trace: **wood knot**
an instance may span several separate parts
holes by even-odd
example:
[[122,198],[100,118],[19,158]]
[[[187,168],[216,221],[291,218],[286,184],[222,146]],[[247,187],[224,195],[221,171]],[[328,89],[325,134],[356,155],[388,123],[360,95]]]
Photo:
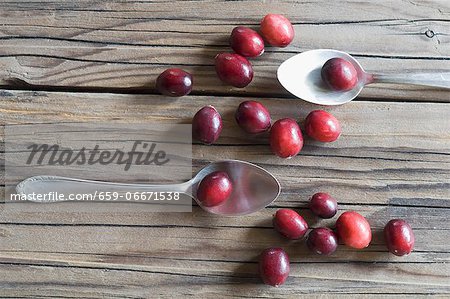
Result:
[[429,29],[425,32],[425,35],[429,38],[435,37],[433,36],[435,35],[434,31],[433,31]]

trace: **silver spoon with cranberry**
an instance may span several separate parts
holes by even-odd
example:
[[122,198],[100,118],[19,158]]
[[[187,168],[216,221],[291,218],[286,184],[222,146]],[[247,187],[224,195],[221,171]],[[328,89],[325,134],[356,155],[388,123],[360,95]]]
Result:
[[362,67],[357,60],[347,53],[335,50],[327,49],[318,49],[304,52],[296,55],[283,62],[279,67],[277,73],[278,80],[285,89],[295,96],[312,103],[323,105],[339,105],[349,102],[358,96],[365,85],[375,83],[387,83],[419,85],[439,88],[450,89],[450,72],[409,73],[387,74],[371,74],[366,72]]
[[[169,185],[129,184],[107,182],[52,176],[34,176],[23,181],[16,186],[16,193],[27,198],[32,198],[31,194],[47,194],[51,192],[58,194],[100,194],[100,192],[116,192],[122,194],[149,192],[166,192],[186,194],[191,197],[206,211],[215,214],[230,216],[246,215],[257,211],[272,203],[278,196],[280,192],[280,185],[276,178],[264,169],[251,163],[237,160],[226,160],[211,163],[202,169],[190,180],[184,183]],[[51,203],[60,201],[35,199],[31,201]],[[127,202],[127,197],[120,197],[115,200],[121,202]],[[140,201],[141,203],[150,201]]]

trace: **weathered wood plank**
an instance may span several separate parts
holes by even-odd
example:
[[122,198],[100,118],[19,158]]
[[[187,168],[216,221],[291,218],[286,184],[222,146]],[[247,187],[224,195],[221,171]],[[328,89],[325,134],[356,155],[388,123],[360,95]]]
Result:
[[[57,295],[68,291],[74,296],[89,296],[93,298],[108,296],[169,297],[175,294],[186,296],[194,293],[199,297],[223,296],[274,297],[308,293],[323,294],[363,294],[379,293],[381,288],[383,294],[411,293],[418,294],[449,294],[450,286],[448,282],[448,252],[429,251],[429,244],[445,244],[449,233],[416,230],[417,243],[416,252],[405,258],[393,257],[384,251],[378,235],[369,249],[357,251],[341,246],[332,257],[319,257],[308,252],[303,242],[289,242],[284,240],[271,229],[222,228],[206,227],[202,228],[180,227],[165,228],[159,227],[133,227],[10,225],[1,225],[0,259],[2,278],[0,282],[2,296],[17,294],[16,288],[21,288],[20,295]],[[291,274],[287,283],[279,289],[269,288],[261,285],[257,276],[256,256],[261,249],[274,245],[286,248],[291,258]],[[170,222],[176,218],[166,215],[166,220]]]
[[[123,269],[119,270],[70,265],[60,267],[25,265],[4,266],[1,272],[11,274],[20,269],[23,275],[5,275],[5,279],[8,283],[7,288],[3,289],[5,293],[15,286],[22,288],[24,293],[48,295],[46,294],[77,296],[93,298],[107,297],[134,298],[171,298],[176,293],[182,296],[192,296],[208,298],[214,297],[277,298],[311,293],[318,294],[329,294],[330,287],[342,295],[367,293],[384,294],[432,294],[440,290],[446,293],[445,280],[432,284],[423,283],[424,271],[436,271],[437,267],[418,265],[405,265],[395,266],[375,265],[369,273],[365,264],[359,266],[358,272],[351,266],[343,264],[342,270],[337,272],[330,272],[327,265],[293,265],[293,275],[283,287],[279,288],[261,287],[252,273],[256,268],[255,264],[245,265],[234,264],[226,265],[220,264],[205,264],[192,267],[190,273],[171,272],[166,269],[147,269],[139,267],[135,269]],[[385,278],[394,275],[401,284],[396,284]],[[326,279],[319,281],[316,277],[323,273],[328,273]],[[77,281],[63,280],[63,277],[73,278],[78,277]],[[237,270],[245,274],[226,274],[233,273]],[[444,264],[440,268],[444,270],[448,267]],[[366,282],[362,279],[367,277],[370,281]],[[410,288],[407,292],[403,288]],[[187,268],[183,263],[182,267]]]
[[[51,253],[65,255],[76,260],[69,255],[87,255],[81,258],[94,262],[89,255],[104,257],[104,262],[116,255],[123,258],[127,256],[131,258],[147,257],[157,259],[172,258],[178,260],[218,260],[240,262],[251,261],[262,249],[277,245],[285,247],[295,262],[321,262],[325,263],[344,262],[440,263],[449,261],[450,253],[445,241],[450,235],[450,230],[446,228],[435,229],[425,222],[421,224],[428,227],[422,229],[417,227],[417,222],[411,223],[414,229],[417,241],[414,254],[403,258],[392,256],[387,252],[381,231],[383,227],[375,224],[387,221],[390,217],[378,217],[375,222],[369,213],[368,219],[373,225],[374,237],[369,248],[361,251],[341,246],[335,254],[329,257],[316,256],[308,251],[303,241],[287,241],[274,231],[271,224],[272,215],[268,213],[259,213],[259,219],[252,218],[253,226],[238,225],[250,221],[233,218],[228,219],[228,225],[218,225],[213,217],[202,223],[188,219],[193,217],[172,213],[165,213],[166,220],[158,225],[151,225],[154,221],[150,220],[142,225],[104,225],[100,222],[96,225],[58,224],[2,224],[2,238],[1,251],[4,258],[27,253],[33,253],[44,258]],[[323,226],[325,223],[317,223],[305,217],[313,227]],[[336,219],[327,221],[331,228]],[[183,225],[176,217],[187,220]],[[153,216],[149,212],[146,216]],[[300,211],[302,215],[308,214]],[[409,215],[408,220],[413,218]]]
[[[4,91],[4,96],[0,102],[0,116],[6,124],[42,122],[97,121],[180,123],[188,123],[199,107],[213,103],[222,114],[224,123],[223,133],[215,146],[194,145],[194,172],[211,161],[222,159],[241,159],[260,164],[278,177],[283,187],[282,201],[293,204],[304,203],[308,197],[319,189],[338,194],[344,204],[388,204],[406,206],[433,206],[448,207],[450,172],[449,140],[450,122],[446,121],[450,107],[446,104],[362,102],[355,102],[344,106],[329,108],[342,122],[343,135],[336,143],[322,144],[307,139],[301,154],[294,159],[282,160],[272,155],[268,146],[267,136],[249,137],[238,128],[233,118],[234,111],[242,99],[238,98],[207,97],[191,96],[175,100],[160,96],[65,93],[24,92]],[[314,106],[302,102],[283,99],[263,100],[271,112],[273,119],[288,117],[303,119]],[[118,175],[110,174],[109,180],[128,180]]]
[[[448,1],[383,1],[379,3],[367,3],[343,1],[328,3],[317,1],[300,2],[294,1],[174,1],[169,4],[159,1],[136,1],[125,5],[119,1],[98,2],[82,1],[77,3],[45,1],[44,7],[41,2],[25,1],[15,1],[3,2],[0,14],[3,24],[0,34],[0,85],[15,85],[28,84],[35,86],[125,88],[154,93],[153,83],[157,75],[168,66],[181,66],[195,74],[195,93],[263,94],[268,96],[287,95],[275,78],[277,66],[284,60],[298,52],[316,48],[333,48],[350,52],[358,58],[364,67],[373,72],[418,71],[424,70],[443,71],[450,69],[449,17],[450,9]],[[248,25],[256,28],[261,17],[270,12],[286,14],[295,25],[297,36],[292,45],[284,49],[268,48],[265,56],[253,60],[255,71],[255,80],[245,89],[237,89],[221,84],[214,74],[213,59],[216,53],[228,50],[227,37],[235,25]],[[370,98],[437,101],[449,101],[448,91],[391,85],[373,85],[364,90],[361,96]]]

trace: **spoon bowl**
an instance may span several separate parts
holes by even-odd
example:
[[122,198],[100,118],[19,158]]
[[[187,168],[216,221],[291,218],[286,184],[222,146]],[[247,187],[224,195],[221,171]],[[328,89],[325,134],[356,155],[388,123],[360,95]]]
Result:
[[[133,193],[148,192],[177,192],[185,194],[191,197],[198,203],[201,208],[210,213],[227,216],[234,216],[250,214],[263,208],[275,201],[281,190],[280,185],[276,178],[266,170],[258,166],[251,163],[237,160],[227,160],[210,163],[202,169],[190,180],[184,183],[168,185],[130,184],[117,183],[87,180],[54,176],[36,176],[28,178],[21,182],[16,187],[16,193],[32,199],[31,194],[44,194],[50,192],[54,192],[60,194],[98,194],[102,192],[116,192],[122,194],[133,192]],[[216,171],[223,171],[227,173],[233,185],[233,190],[231,196],[223,203],[217,206],[211,207],[207,207],[203,206],[196,196],[198,186],[203,178],[207,175]],[[52,203],[62,201],[44,200],[29,200],[44,203]],[[122,202],[127,201],[125,197],[121,197],[116,202]],[[150,201],[138,201],[142,204]]]
[[[349,102],[358,96],[365,85],[373,83],[382,83],[409,84],[448,89],[450,88],[450,72],[413,73],[409,72],[405,72],[397,74],[372,74],[365,72],[357,60],[347,53],[340,51],[329,49],[317,49],[303,52],[292,57],[283,62],[279,67],[277,71],[277,77],[282,86],[289,92],[295,96],[309,102],[322,105],[340,105]],[[326,61],[332,58],[343,58],[352,64],[357,71],[358,81],[356,85],[353,89],[346,91],[336,91],[332,90],[325,85],[321,77],[321,70]]]
[[[235,160],[226,160],[212,163],[205,167],[194,177],[194,183],[192,186],[192,194],[197,203],[205,210],[211,213],[230,216],[243,215],[255,212],[265,207],[274,201],[278,197],[281,188],[277,179],[264,169],[251,163]],[[223,203],[217,206],[209,207],[202,206],[200,202],[196,199],[197,188],[203,177],[215,171],[223,171],[227,173],[233,185],[233,190],[231,196]]]
[[[295,96],[312,103],[324,105],[338,105],[346,103],[354,99],[360,93],[370,76],[365,73],[361,65],[351,56],[347,53],[335,50],[325,49],[318,49],[304,52],[296,55],[283,62],[278,68],[277,75],[279,81],[285,89]],[[358,81],[356,85],[353,89],[343,92],[330,90],[324,83],[321,77],[321,70],[324,63],[332,58],[342,58],[350,62],[356,69],[358,76]]]

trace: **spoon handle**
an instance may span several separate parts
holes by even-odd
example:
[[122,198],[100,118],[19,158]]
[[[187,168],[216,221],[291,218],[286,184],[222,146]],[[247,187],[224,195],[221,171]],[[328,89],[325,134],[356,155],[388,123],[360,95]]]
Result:
[[426,86],[442,88],[450,88],[450,72],[443,72],[439,73],[416,73],[394,74],[373,74],[373,82],[378,83],[390,83],[409,84]]
[[[27,196],[27,200],[39,202],[55,202],[76,200],[75,196],[86,196],[86,200],[101,201],[109,200],[110,201],[134,201],[138,200],[146,202],[155,198],[154,196],[160,196],[164,192],[166,197],[168,193],[181,193],[191,196],[188,192],[191,186],[191,182],[189,181],[180,184],[160,185],[136,184],[113,183],[109,182],[86,180],[55,176],[33,176],[19,183],[16,187],[16,193]],[[46,199],[44,195],[49,194],[53,192],[53,197],[48,196]],[[62,198],[54,198],[60,194]],[[38,194],[42,195],[38,199]]]

